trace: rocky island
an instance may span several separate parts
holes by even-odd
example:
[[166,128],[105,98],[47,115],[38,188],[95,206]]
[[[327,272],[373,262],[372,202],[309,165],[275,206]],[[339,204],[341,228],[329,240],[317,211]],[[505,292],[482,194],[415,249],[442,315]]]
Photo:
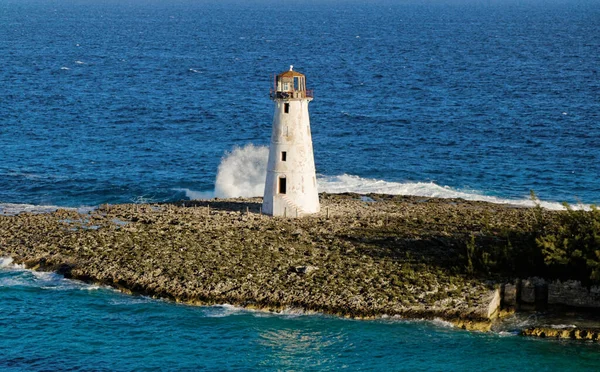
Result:
[[[202,305],[225,303],[269,311],[293,309],[357,318],[392,316],[407,318],[441,318],[466,329],[489,330],[496,319],[517,310],[544,309],[551,305],[572,306],[572,294],[558,280],[577,279],[579,295],[576,306],[590,308],[600,304],[596,291],[593,267],[584,273],[592,279],[574,277],[569,266],[553,265],[551,250],[561,250],[560,235],[565,227],[565,213],[595,216],[596,210],[585,212],[562,212],[462,200],[383,195],[321,194],[321,213],[297,219],[261,215],[261,198],[199,201],[182,201],[178,203],[103,205],[87,214],[65,209],[43,214],[24,213],[0,217],[0,254],[35,270],[56,271],[70,278],[113,286],[123,291]],[[570,329],[555,337],[598,339],[598,331]],[[542,336],[539,330],[525,330],[522,334]],[[549,281],[531,278],[535,276],[547,277]]]

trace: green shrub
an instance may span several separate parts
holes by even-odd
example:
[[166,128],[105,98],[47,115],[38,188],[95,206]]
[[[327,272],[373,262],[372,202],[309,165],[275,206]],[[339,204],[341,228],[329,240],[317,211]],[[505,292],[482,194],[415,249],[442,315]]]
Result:
[[592,206],[590,211],[580,210],[575,210],[565,203],[565,210],[558,215],[558,225],[551,234],[544,234],[536,239],[537,244],[541,251],[546,265],[553,276],[565,279],[577,279],[589,283],[600,283],[600,211],[596,206]]

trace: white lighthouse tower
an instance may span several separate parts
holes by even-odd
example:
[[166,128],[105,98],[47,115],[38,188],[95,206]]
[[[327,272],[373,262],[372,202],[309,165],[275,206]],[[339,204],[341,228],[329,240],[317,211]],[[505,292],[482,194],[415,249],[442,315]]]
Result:
[[271,93],[271,98],[274,102],[274,115],[263,203],[263,212],[270,215],[276,216],[299,217],[303,215],[315,213],[320,210],[317,187],[308,108],[309,103],[313,97],[312,90],[306,90],[306,80],[304,75],[293,70],[291,65],[290,70],[277,75]]

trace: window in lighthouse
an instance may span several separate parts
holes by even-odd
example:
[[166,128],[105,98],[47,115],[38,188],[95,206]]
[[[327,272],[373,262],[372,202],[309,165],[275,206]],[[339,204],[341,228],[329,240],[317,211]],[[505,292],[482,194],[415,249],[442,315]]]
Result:
[[286,178],[284,177],[280,177],[279,180],[279,185],[278,190],[279,194],[286,194]]
[[289,113],[290,104],[288,103],[284,103],[284,113]]
[[285,162],[287,159],[287,153],[286,151],[282,151],[281,154],[281,161]]

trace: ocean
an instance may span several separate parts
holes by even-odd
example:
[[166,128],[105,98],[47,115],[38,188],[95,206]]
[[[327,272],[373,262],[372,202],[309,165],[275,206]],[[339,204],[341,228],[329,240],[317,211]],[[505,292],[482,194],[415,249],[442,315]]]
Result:
[[297,371],[350,370],[398,371],[403,370],[498,370],[541,371],[562,370],[598,370],[600,350],[598,344],[521,338],[509,329],[489,334],[456,330],[443,321],[408,321],[392,318],[369,321],[350,320],[291,311],[282,315],[244,310],[230,306],[201,307],[176,304],[144,297],[121,294],[112,289],[67,280],[56,274],[31,272],[4,260],[0,275],[0,369],[11,371],[45,371],[68,370],[96,371],[169,370],[293,370]]
[[[366,3],[349,0],[277,2],[273,0],[225,1],[89,0],[0,0],[0,214],[73,208],[84,211],[104,203],[170,202],[182,199],[262,195],[273,107],[268,95],[273,75],[292,66],[307,76],[307,84],[316,94],[309,107],[319,191],[402,194],[532,205],[529,195],[532,189],[546,208],[559,209],[562,202],[588,207],[600,201],[600,73],[600,4],[594,0],[569,1],[377,0]],[[509,328],[486,334],[459,331],[442,322],[398,320],[356,321],[296,312],[275,315],[223,306],[203,308],[120,294],[110,289],[70,281],[56,275],[29,272],[4,259],[0,269],[0,368],[10,370],[141,370],[145,369],[276,370],[412,370],[517,369],[521,370],[598,369],[599,350],[596,344],[523,339]]]

